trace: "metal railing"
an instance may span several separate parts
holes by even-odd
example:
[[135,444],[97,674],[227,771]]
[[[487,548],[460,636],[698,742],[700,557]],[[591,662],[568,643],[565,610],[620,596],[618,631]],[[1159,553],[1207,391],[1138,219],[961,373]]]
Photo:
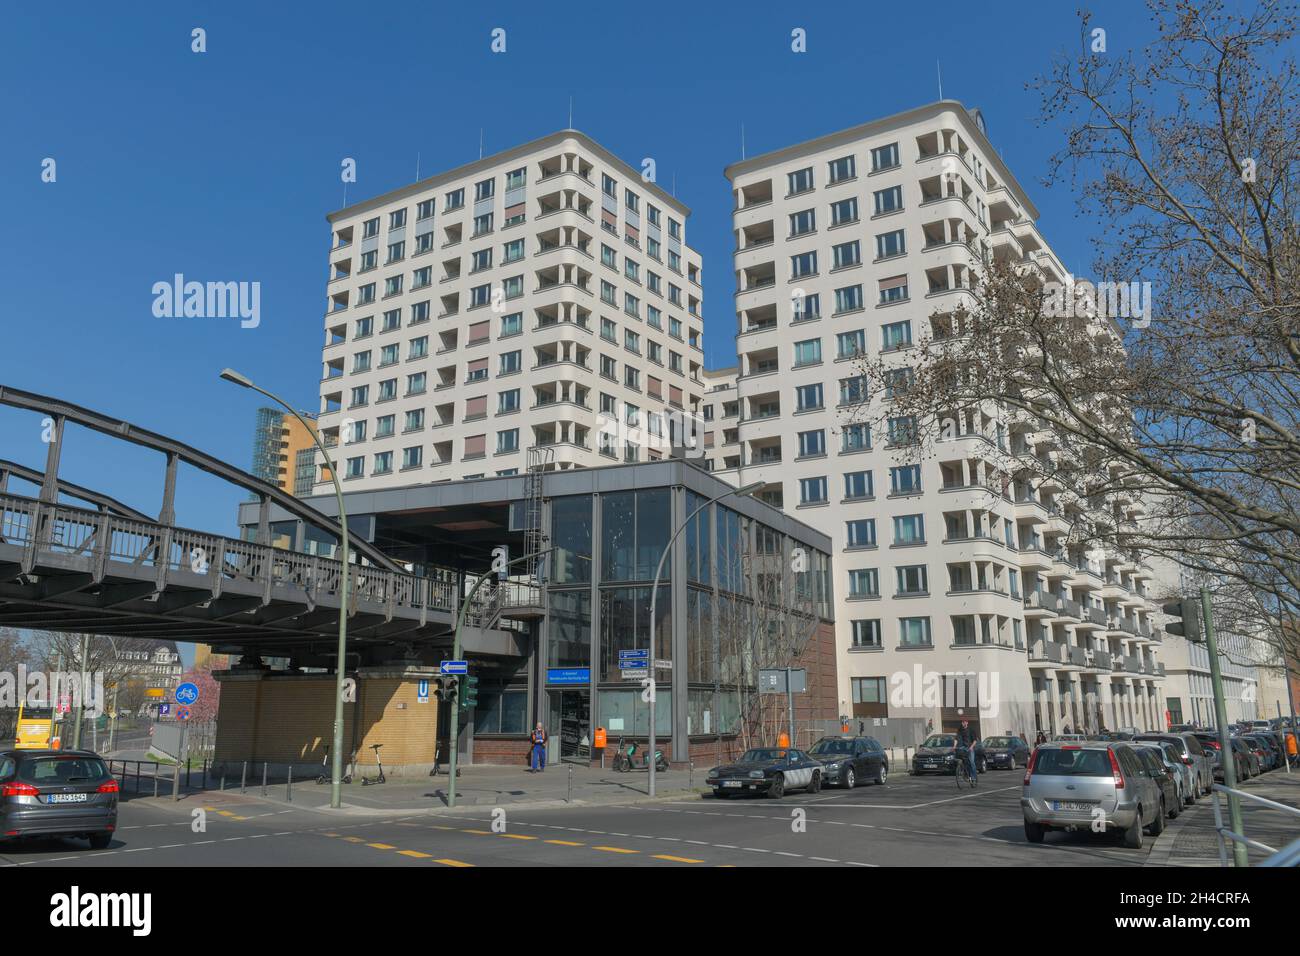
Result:
[[1221,784],[1214,784],[1212,788],[1215,793],[1214,807],[1215,828],[1219,844],[1221,866],[1229,867],[1228,840],[1241,843],[1250,848],[1269,853],[1271,857],[1260,865],[1267,866],[1294,866],[1300,863],[1300,838],[1280,850],[1231,830],[1224,824],[1220,794],[1227,794],[1238,799],[1247,799],[1272,809],[1278,810],[1300,818],[1300,809],[1261,797],[1252,793],[1227,787]]

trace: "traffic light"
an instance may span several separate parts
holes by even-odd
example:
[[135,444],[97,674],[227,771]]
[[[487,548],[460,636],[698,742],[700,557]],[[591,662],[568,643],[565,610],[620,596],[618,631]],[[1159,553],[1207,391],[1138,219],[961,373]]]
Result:
[[458,691],[458,678],[454,676],[441,676],[436,678],[436,688],[435,693],[438,700],[443,701],[453,702],[457,699]]
[[471,675],[467,675],[464,679],[464,692],[461,698],[460,705],[466,709],[472,709],[476,706],[477,700],[477,693],[478,677]]
[[1167,604],[1162,607],[1163,613],[1179,620],[1171,621],[1164,626],[1167,633],[1185,637],[1188,641],[1201,642],[1203,638],[1200,600],[1195,598],[1186,598],[1180,601]]

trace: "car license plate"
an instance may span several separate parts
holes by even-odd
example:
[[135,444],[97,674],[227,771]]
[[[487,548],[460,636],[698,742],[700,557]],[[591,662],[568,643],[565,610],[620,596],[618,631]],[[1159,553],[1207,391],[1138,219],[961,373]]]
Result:
[[729,780],[723,782],[723,787],[734,787],[738,788],[743,786],[743,782],[736,780]]
[[1057,811],[1080,811],[1085,812],[1090,810],[1092,805],[1084,802],[1072,801],[1053,801],[1053,809]]
[[88,795],[85,793],[66,793],[62,794],[49,794],[46,799],[48,803],[82,803],[87,801]]
[[937,767],[938,765],[936,761],[924,761],[922,764],[923,767],[932,769]]

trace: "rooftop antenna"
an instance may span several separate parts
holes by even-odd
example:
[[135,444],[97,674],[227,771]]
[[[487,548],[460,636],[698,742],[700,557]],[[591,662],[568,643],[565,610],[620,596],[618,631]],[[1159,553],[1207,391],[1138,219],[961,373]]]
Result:
[[674,169],[671,180],[672,194],[675,198],[676,193],[675,188],[675,171]]
[[939,100],[943,101],[941,67],[938,58],[936,61],[936,67],[938,79]]
[[745,158],[745,130],[743,121],[740,126],[741,149],[743,161]]
[[479,151],[479,159],[482,159],[483,153],[483,128],[480,128]]
[[420,162],[421,156],[419,151],[417,151],[417,162],[415,176],[415,181],[418,182],[420,178]]
[[573,130],[573,99],[572,94],[569,98],[569,113],[568,128]]

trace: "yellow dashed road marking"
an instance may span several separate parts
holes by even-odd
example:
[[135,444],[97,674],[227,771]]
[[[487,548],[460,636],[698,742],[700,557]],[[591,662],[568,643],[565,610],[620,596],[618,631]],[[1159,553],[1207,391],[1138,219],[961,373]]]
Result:
[[492,835],[491,831],[487,831],[475,829],[465,829],[463,832],[479,835]]
[[703,860],[681,857],[665,854],[656,854],[653,858],[676,862],[687,863],[703,863]]
[[516,839],[525,840],[535,840],[539,838],[534,836],[517,834],[504,833],[499,836]]
[[402,850],[397,852],[402,855],[415,858],[429,858],[433,855],[413,850]]
[[344,837],[343,839],[347,842],[359,844],[367,842],[363,839],[358,837]]
[[594,846],[593,849],[602,851],[626,854],[636,854],[641,851],[631,849],[608,846]]
[[366,845],[370,847],[385,850],[391,850],[396,848],[391,845],[380,843],[367,843]]
[[554,839],[555,840],[549,840],[543,841],[549,844],[568,846],[583,846],[584,844],[578,842]]
[[434,861],[447,866],[460,867],[471,867],[475,865],[468,863],[461,861],[449,859],[439,859]]

